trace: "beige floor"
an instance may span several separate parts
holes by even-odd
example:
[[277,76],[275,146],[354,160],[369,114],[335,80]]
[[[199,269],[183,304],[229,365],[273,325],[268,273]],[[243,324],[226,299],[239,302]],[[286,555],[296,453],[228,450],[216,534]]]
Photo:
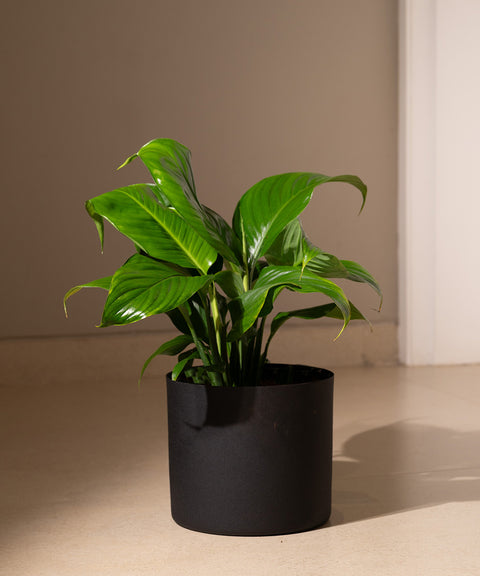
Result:
[[254,576],[381,575],[480,575],[480,365],[451,368],[342,368],[336,370],[333,513],[329,526],[307,533],[267,538],[239,538],[205,535],[180,528],[170,519],[167,470],[165,391],[164,382],[150,376],[139,390],[131,373],[110,379],[108,366],[87,378],[74,374],[61,374],[34,381],[3,380],[0,389],[1,474],[0,479],[0,572],[1,576],[140,575],[250,575]]

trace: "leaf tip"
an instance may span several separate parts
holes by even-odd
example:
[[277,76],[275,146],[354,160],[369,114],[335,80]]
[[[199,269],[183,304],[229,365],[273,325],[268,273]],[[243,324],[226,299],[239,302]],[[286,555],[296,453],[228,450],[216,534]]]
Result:
[[334,339],[333,342],[335,342],[339,339],[343,332],[346,326],[346,323],[343,324],[345,325],[343,325],[341,330],[340,331]]
[[117,167],[117,171],[124,167],[134,160],[138,155],[138,153],[135,154],[127,158],[121,165]]

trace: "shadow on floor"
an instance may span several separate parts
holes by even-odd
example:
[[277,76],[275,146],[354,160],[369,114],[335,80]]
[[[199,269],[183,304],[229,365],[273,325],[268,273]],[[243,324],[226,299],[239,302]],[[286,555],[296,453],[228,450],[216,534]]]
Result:
[[374,429],[355,435],[343,445],[341,454],[333,460],[333,509],[329,525],[337,525],[418,508],[422,508],[451,502],[480,500],[480,431],[461,432],[445,428],[422,425],[410,422],[400,422]]

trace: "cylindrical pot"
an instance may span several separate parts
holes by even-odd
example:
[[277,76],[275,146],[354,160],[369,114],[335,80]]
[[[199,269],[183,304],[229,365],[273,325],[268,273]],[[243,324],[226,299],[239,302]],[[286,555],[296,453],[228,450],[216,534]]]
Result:
[[[172,517],[181,526],[201,532],[229,535],[272,535],[304,531],[320,526],[329,519],[331,506],[333,383],[334,375],[330,371],[311,367],[268,364],[264,373],[264,385],[228,388],[173,381],[167,376],[170,488]],[[293,378],[293,384],[283,384],[288,374]]]

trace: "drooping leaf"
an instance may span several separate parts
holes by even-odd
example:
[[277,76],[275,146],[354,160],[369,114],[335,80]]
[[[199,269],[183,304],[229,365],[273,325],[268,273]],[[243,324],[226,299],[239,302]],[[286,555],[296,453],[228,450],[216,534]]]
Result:
[[193,338],[189,335],[184,335],[182,334],[164,343],[156,350],[155,355],[168,355],[172,356],[180,354],[187,346],[193,343]]
[[346,175],[331,177],[321,174],[296,172],[277,175],[263,179],[252,187],[243,195],[238,204],[234,216],[234,230],[238,237],[245,239],[249,262],[252,266],[257,259],[265,254],[284,227],[301,213],[310,201],[313,191],[317,186],[329,182],[343,182],[351,184],[360,190],[363,199],[362,209],[366,198],[367,189],[364,183],[356,176]]
[[109,291],[112,279],[112,276],[108,276],[100,279],[94,280],[90,282],[80,285],[76,286],[72,288],[65,294],[63,302],[64,308],[65,316],[68,317],[66,303],[69,297],[76,293],[80,290],[84,288],[92,288],[90,287],[101,288]]
[[369,284],[382,299],[382,292],[374,277],[361,265],[352,261],[339,259],[334,255],[326,253],[315,247],[306,236],[298,219],[293,219],[278,236],[265,255],[269,264],[280,265],[302,265],[312,272],[324,278],[344,278],[350,280]]
[[182,352],[185,348],[193,342],[193,338],[189,335],[182,334],[162,344],[156,351],[151,354],[145,362],[141,371],[139,382],[141,380],[146,369],[153,359],[159,355],[177,355]]
[[[343,316],[341,311],[335,303],[329,303],[323,305],[301,309],[278,313],[273,320],[271,326],[271,333],[275,334],[283,323],[292,318],[307,319],[319,319],[323,317],[326,317],[343,320]],[[362,313],[350,301],[350,309],[351,311],[350,320],[364,320],[368,322]]]
[[279,266],[269,266],[262,271],[254,288],[246,292],[231,302],[231,312],[234,324],[228,339],[233,340],[238,338],[253,324],[260,313],[270,290],[287,287],[294,291],[306,293],[318,292],[328,296],[341,310],[344,320],[343,330],[350,320],[350,307],[349,302],[341,288],[328,279],[321,278],[307,270],[303,271],[297,267]]
[[[343,320],[343,314],[336,304],[332,303],[328,303],[323,305],[285,312],[279,312],[272,321],[270,329],[270,334],[265,347],[264,357],[266,358],[271,341],[281,326],[288,320],[292,318],[309,319],[318,319],[324,317],[328,317]],[[350,307],[351,313],[350,320],[364,320],[371,325],[361,312],[350,301]]]
[[91,216],[95,223],[99,237],[100,241],[101,248],[101,252],[103,253],[104,243],[104,225],[103,218],[98,214],[95,211],[88,201],[85,203],[85,207],[89,215]]
[[139,184],[117,189],[94,198],[88,201],[87,206],[90,215],[97,221],[97,217],[102,217],[109,221],[113,226],[130,239],[143,251],[153,257],[180,265],[185,267],[196,268],[206,273],[217,257],[216,251],[208,244],[203,241],[175,210],[167,208],[154,200],[151,195],[151,190],[155,186],[147,184]]
[[215,277],[206,275],[198,276],[187,276],[181,269],[139,254],[134,254],[113,276],[111,287],[105,306],[102,321],[102,326],[121,325],[132,323],[152,315],[170,311],[185,303],[191,296],[208,283]]
[[306,264],[306,268],[311,272],[325,278],[348,278],[348,272],[339,259],[333,255],[321,251],[316,255]]
[[352,281],[366,283],[372,287],[377,293],[380,297],[380,304],[379,309],[381,309],[383,296],[381,289],[379,285],[375,279],[364,267],[357,263],[352,261],[346,260],[342,260],[340,261],[348,273],[347,278]]

